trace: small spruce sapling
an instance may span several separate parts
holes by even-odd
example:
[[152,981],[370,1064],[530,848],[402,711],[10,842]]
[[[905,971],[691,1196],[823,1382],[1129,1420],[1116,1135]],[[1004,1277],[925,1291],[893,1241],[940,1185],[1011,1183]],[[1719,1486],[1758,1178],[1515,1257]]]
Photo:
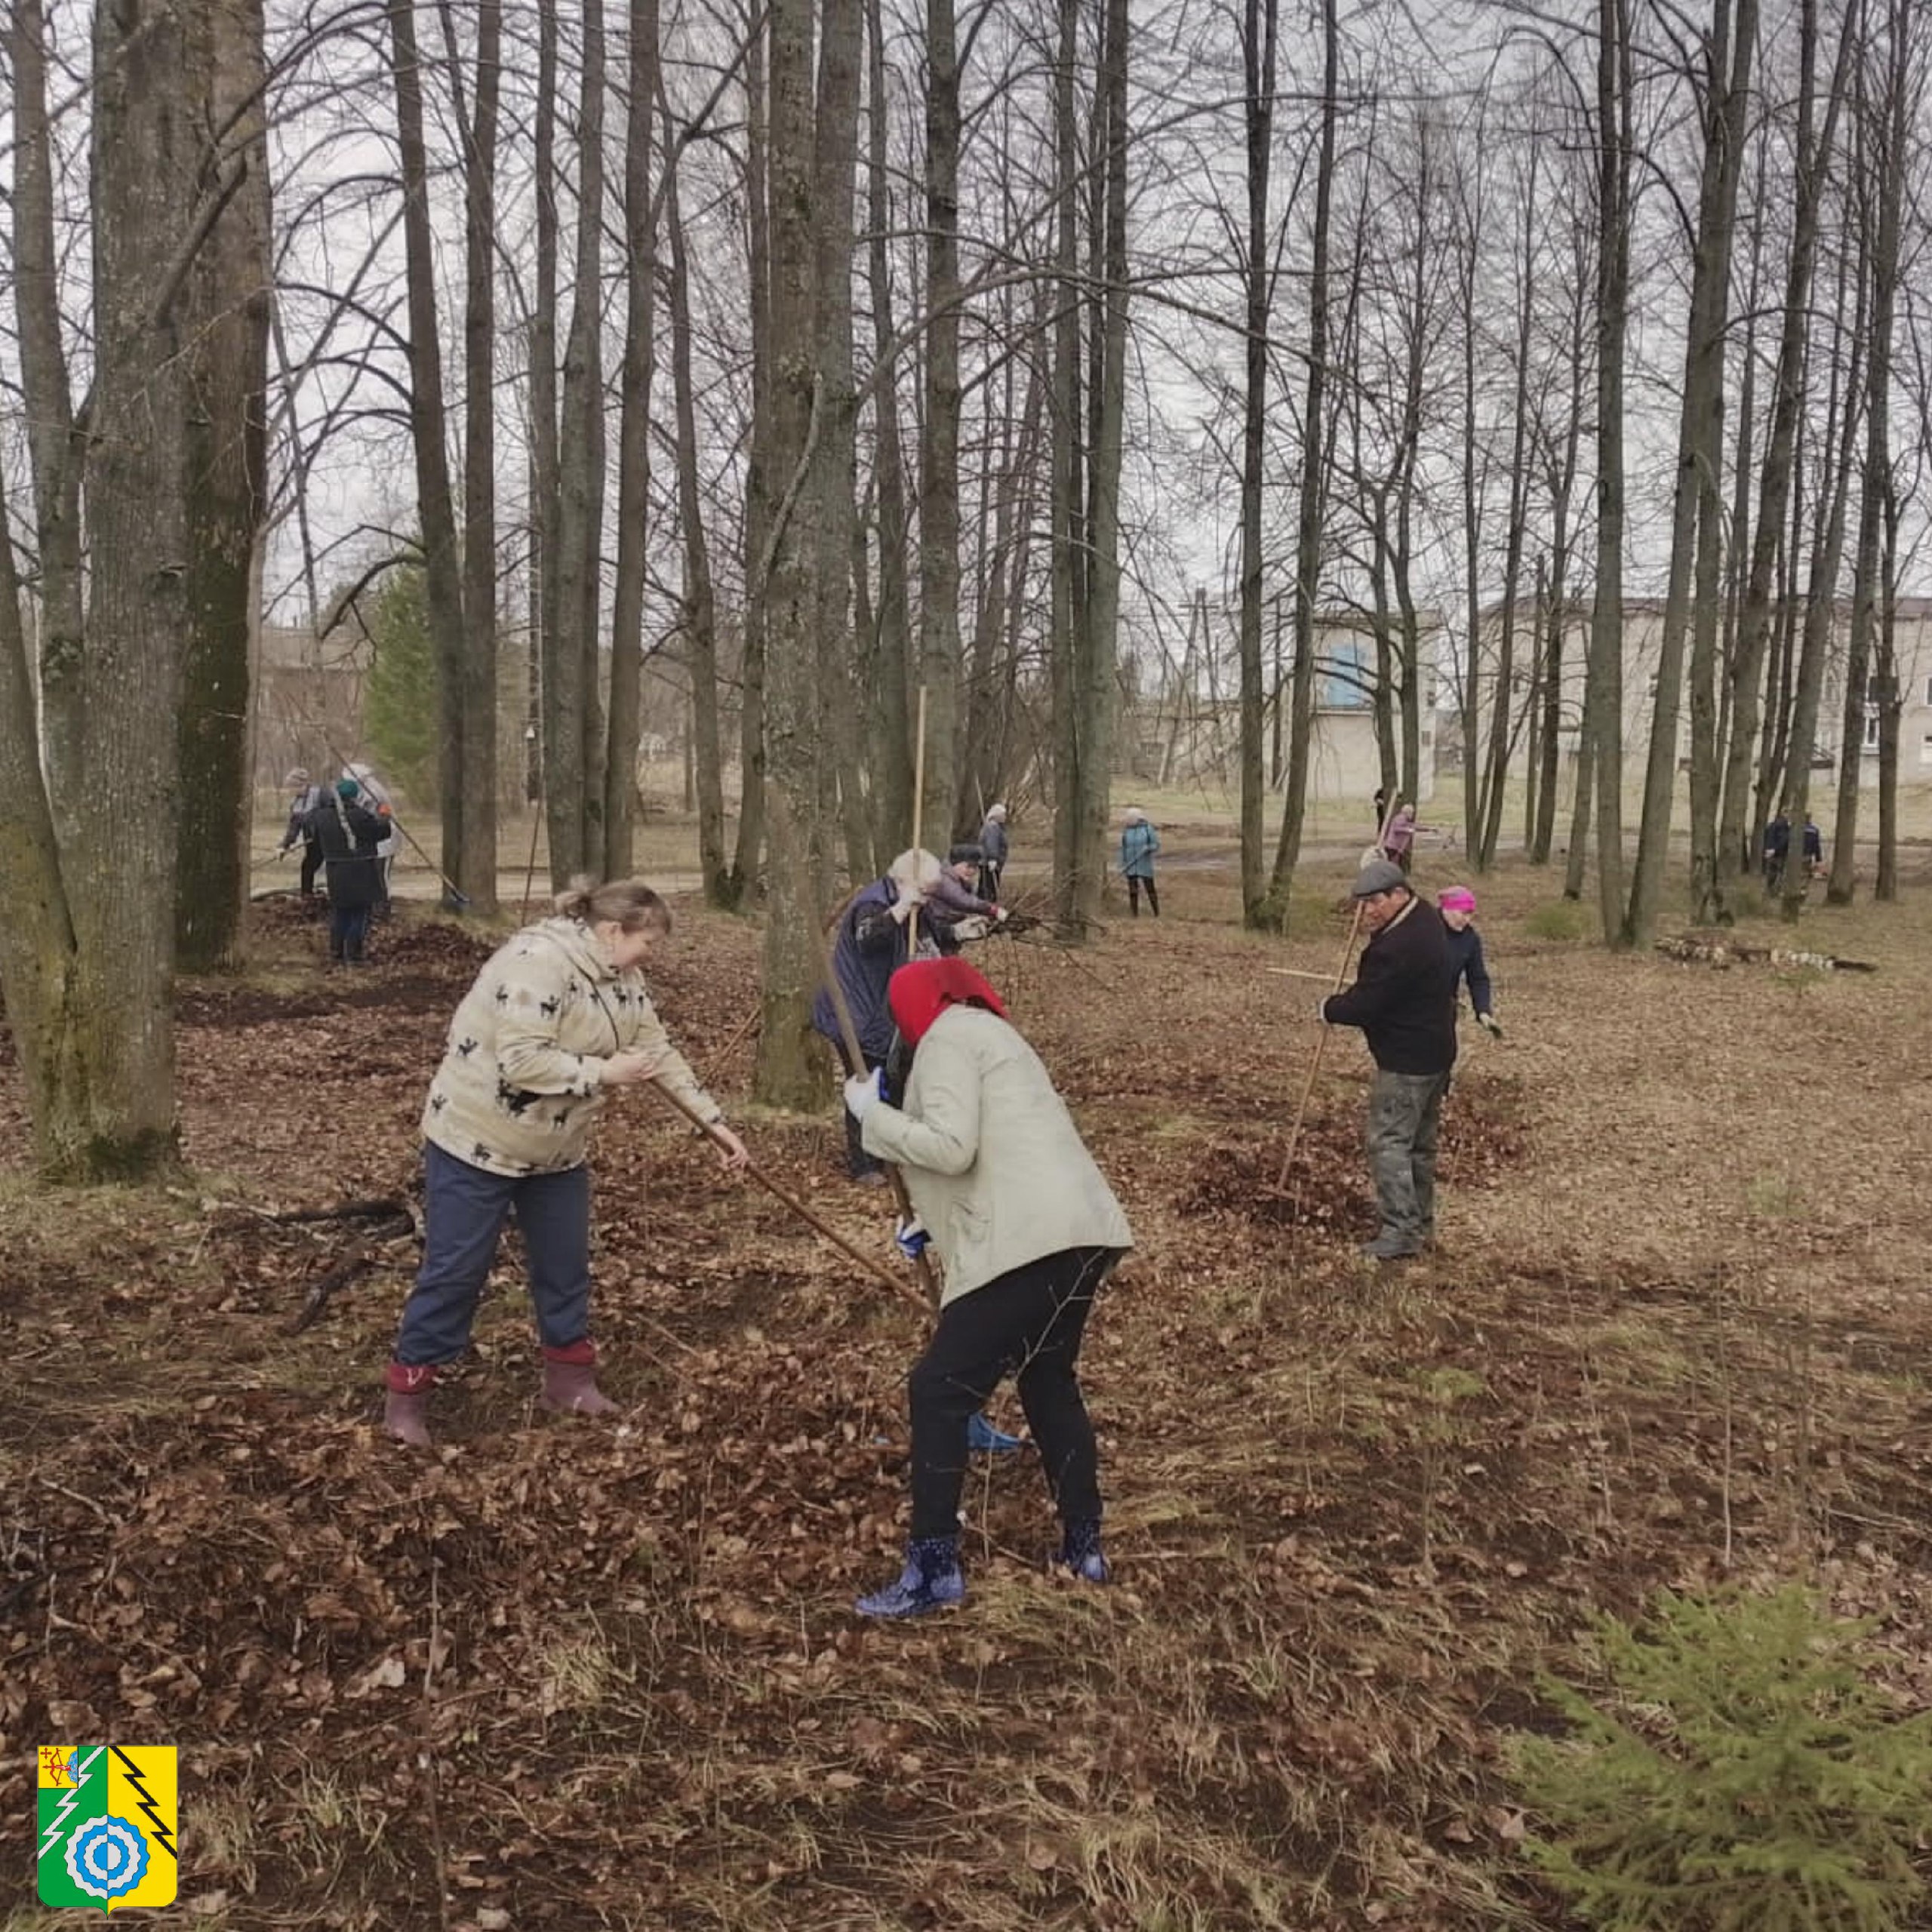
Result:
[[1545,1825],[1525,1848],[1583,1921],[1607,1932],[1897,1932],[1924,1889],[1913,1854],[1932,1832],[1932,1712],[1903,1718],[1868,1674],[1867,1625],[1833,1618],[1795,1584],[1767,1595],[1728,1591],[1707,1598],[1663,1592],[1647,1630],[1603,1618],[1595,1635],[1608,1689],[1595,1701],[1564,1684],[1546,1681],[1543,1693],[1572,1727],[1568,1738],[1519,1737],[1510,1754],[1526,1805]]

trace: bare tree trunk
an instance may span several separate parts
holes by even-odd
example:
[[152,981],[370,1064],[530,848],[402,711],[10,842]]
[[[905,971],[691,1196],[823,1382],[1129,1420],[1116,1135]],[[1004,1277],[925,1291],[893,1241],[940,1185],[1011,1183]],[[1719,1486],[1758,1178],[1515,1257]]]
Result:
[[926,0],[926,205],[927,278],[924,418],[919,454],[920,678],[928,694],[928,731],[923,823],[941,829],[952,822],[956,774],[953,763],[959,680],[960,533],[958,447],[961,391],[959,363],[960,289],[958,248],[961,79],[954,0]]
[[1875,898],[1881,903],[1895,902],[1898,897],[1898,794],[1900,728],[1903,700],[1896,648],[1896,632],[1899,509],[1898,494],[1888,475],[1885,497],[1885,537],[1882,572],[1882,604],[1878,637],[1878,666],[1881,690],[1879,745],[1878,839]]
[[1633,88],[1627,0],[1600,0],[1598,97],[1601,229],[1598,288],[1597,575],[1588,672],[1595,765],[1599,903],[1604,940],[1613,944],[1621,943],[1624,868],[1622,832],[1623,550],[1625,510],[1623,389],[1629,281],[1631,127]]
[[630,0],[629,88],[623,182],[626,322],[620,389],[618,506],[608,737],[602,810],[605,872],[611,877],[629,877],[633,869],[634,808],[645,642],[642,619],[650,501],[651,414],[657,256],[656,210],[652,174],[652,123],[659,79],[659,23],[657,0]]
[[436,672],[439,735],[438,789],[444,853],[451,856],[462,850],[467,752],[464,706],[465,630],[454,497],[448,460],[445,381],[436,300],[436,257],[430,219],[420,63],[412,0],[388,0],[398,147],[403,188],[406,280],[410,339],[410,418],[429,629]]
[[1247,140],[1246,325],[1241,516],[1241,597],[1239,646],[1241,734],[1240,814],[1241,901],[1246,924],[1265,923],[1263,868],[1266,831],[1263,776],[1263,678],[1261,640],[1263,599],[1263,520],[1269,380],[1267,335],[1273,288],[1269,190],[1278,29],[1278,0],[1244,0],[1242,38]]
[[1534,312],[1536,226],[1540,214],[1537,200],[1537,152],[1533,147],[1524,208],[1523,251],[1518,306],[1509,515],[1498,659],[1491,718],[1486,795],[1479,841],[1472,853],[1478,871],[1487,871],[1495,862],[1513,742],[1510,726],[1516,612],[1527,523],[1530,478],[1527,451],[1529,417],[1528,375]]
[[[814,498],[812,523],[818,553],[814,568],[813,626],[819,660],[823,769],[842,802],[848,860],[858,878],[869,871],[870,838],[860,780],[860,711],[852,698],[857,669],[850,626],[852,553],[856,530],[855,487],[857,414],[853,337],[854,201],[863,52],[862,0],[821,0],[814,150],[814,326],[819,437],[804,487]],[[831,814],[817,826],[820,903],[832,897],[834,859]]]
[[255,620],[254,565],[266,509],[269,194],[261,91],[266,78],[260,0],[214,0],[201,17],[208,36],[188,63],[197,91],[192,110],[204,147],[196,192],[205,202],[227,195],[227,208],[201,248],[187,282],[189,520],[188,618],[178,743],[180,808],[174,913],[177,966],[193,972],[226,968],[235,961],[248,885],[250,672]]
[[1702,104],[1705,138],[1694,258],[1666,592],[1639,835],[1622,940],[1629,946],[1647,946],[1654,932],[1668,855],[1675,799],[1686,636],[1692,617],[1690,593],[1701,510],[1721,472],[1723,455],[1723,381],[1737,193],[1741,168],[1750,62],[1756,36],[1756,0],[1739,0],[1734,58],[1730,0],[1715,0],[1706,50]]
[[[1850,491],[1863,394],[1868,295],[1871,284],[1870,228],[1867,223],[1840,256],[1841,270],[1834,312],[1837,323],[1821,478],[1823,526],[1814,536],[1807,592],[1803,604],[1801,648],[1791,699],[1789,747],[1781,796],[1798,838],[1809,815],[1811,763],[1841,577]],[[1863,731],[1867,652],[1861,648],[1855,603],[1850,650],[1847,660],[1846,730]],[[1786,866],[1781,900],[1781,915],[1795,923],[1803,909],[1807,881],[1802,864],[1793,863]],[[1855,282],[1855,314],[1849,331],[1844,327],[1845,281]]]
[[[812,488],[812,469],[823,429],[823,315],[814,270],[820,257],[815,205],[813,0],[774,0],[770,8],[770,136],[768,177],[771,309],[788,323],[773,361],[768,452],[778,494],[766,549],[765,775],[770,875],[755,1093],[762,1103],[801,1109],[813,1105],[820,1090],[810,1043],[808,1003],[819,975],[814,934],[821,915],[815,824],[820,807],[820,651],[815,627],[823,605],[819,584],[820,491]],[[818,140],[842,139],[841,133],[820,126]],[[852,0],[831,0],[849,11]]]
[[571,323],[565,349],[560,420],[555,621],[545,680],[546,787],[552,883],[560,888],[577,873],[601,877],[604,868],[603,776],[605,762],[599,685],[601,530],[605,460],[601,349],[601,229],[605,195],[603,151],[605,40],[602,0],[583,0],[583,46],[577,120],[578,199]]
[[1731,678],[1731,724],[1718,837],[1717,899],[1721,917],[1727,916],[1722,896],[1743,863],[1752,771],[1759,725],[1759,694],[1770,630],[1773,567],[1791,487],[1792,452],[1802,401],[1801,377],[1807,337],[1812,271],[1816,253],[1818,208],[1827,173],[1846,68],[1857,29],[1849,17],[1842,33],[1822,131],[1814,139],[1814,106],[1818,34],[1817,0],[1800,0],[1800,72],[1793,223],[1770,433],[1763,464],[1752,557]]
[[47,103],[45,24],[42,0],[11,0],[8,49],[14,87],[12,233],[17,328],[35,511],[35,553],[39,564],[39,683],[43,746],[54,817],[64,842],[74,834],[82,757],[79,692],[85,637],[80,492],[88,426],[76,422],[63,337],[54,215],[52,159]]
[[550,688],[561,668],[557,658],[559,481],[557,336],[556,333],[558,235],[555,145],[558,23],[554,8],[537,8],[538,60],[534,134],[535,282],[529,342],[532,501],[530,534],[536,585],[532,601],[537,619],[531,641],[528,677],[531,712],[527,728],[534,783],[528,792],[532,811],[542,811],[552,833],[558,821],[550,805],[549,743],[559,714]]
[[192,131],[181,112],[202,8],[125,0],[95,19],[92,145],[94,399],[83,488],[92,569],[79,692],[83,733],[76,832],[66,869],[75,949],[70,1014],[86,1090],[85,1130],[59,1163],[78,1177],[137,1179],[173,1164],[177,1149],[174,1041],[170,1004],[178,817],[177,730],[186,611],[181,558],[187,554],[186,377],[177,312],[196,195]]
[[1121,580],[1119,497],[1124,428],[1129,265],[1127,233],[1127,171],[1130,145],[1127,114],[1130,0],[1106,0],[1104,41],[1097,78],[1105,134],[1102,357],[1094,405],[1091,489],[1092,569],[1076,703],[1080,780],[1076,797],[1077,866],[1073,903],[1075,929],[1086,933],[1099,915],[1104,872],[1112,746]]
[[737,900],[725,863],[721,740],[719,722],[715,594],[702,506],[693,374],[688,271],[675,161],[667,173],[666,214],[669,245],[673,383],[677,438],[679,517],[684,557],[682,620],[692,691],[694,769],[700,866],[706,903],[729,910]]
[[[769,113],[764,50],[771,36],[768,24],[751,24],[746,42],[746,135],[745,170],[752,359],[752,415],[745,489],[744,544],[746,589],[741,660],[740,809],[729,883],[734,903],[741,905],[757,895],[765,841],[767,773],[765,710],[768,584],[768,567],[774,464],[771,441],[774,420]],[[810,26],[807,20],[805,46],[809,61]]]
[[904,460],[898,417],[900,398],[890,249],[892,205],[888,164],[888,112],[881,0],[868,0],[868,257],[874,340],[873,411],[878,508],[878,671],[872,708],[875,721],[870,758],[875,780],[874,860],[881,873],[907,835],[912,819],[913,746],[908,675],[912,652],[906,556],[909,521]]
[[1081,635],[1085,625],[1081,567],[1079,435],[1081,385],[1076,183],[1076,69],[1080,0],[1058,0],[1058,40],[1054,72],[1054,104],[1057,311],[1053,357],[1050,655],[1054,742],[1054,882],[1057,920],[1063,934],[1080,937],[1080,746],[1077,721]]
[[1889,408],[1900,241],[1902,183],[1907,168],[1908,94],[1915,95],[1908,0],[1889,0],[1886,9],[1890,43],[1883,79],[1881,125],[1866,146],[1869,165],[1861,171],[1860,199],[1867,212],[1875,188],[1876,227],[1871,258],[1872,308],[1866,415],[1866,437],[1847,678],[1845,720],[1827,903],[1849,904],[1854,897],[1866,675],[1875,630],[1883,635],[1884,673],[1878,687],[1882,796],[1884,737],[1888,728],[1892,739],[1890,785],[1895,795],[1899,703],[1890,645],[1890,609],[1882,571],[1881,538],[1892,491]]
[[[1328,261],[1338,107],[1339,29],[1337,0],[1323,0],[1324,81],[1309,280],[1309,347],[1303,418],[1303,444],[1297,531],[1291,710],[1283,820],[1269,890],[1266,927],[1284,931],[1294,872],[1298,860],[1306,813],[1313,705],[1316,619],[1325,491],[1323,457],[1328,356]],[[1417,680],[1412,665],[1406,675],[1405,716]]]
[[[490,916],[497,910],[497,727],[498,657],[496,514],[496,197],[501,74],[502,12],[500,0],[476,0],[477,40],[473,114],[463,129],[465,202],[465,429],[461,606],[463,630],[460,688],[463,792],[453,827],[445,801],[443,864],[476,916]],[[451,73],[460,88],[460,69],[454,24],[445,0],[443,14]]]

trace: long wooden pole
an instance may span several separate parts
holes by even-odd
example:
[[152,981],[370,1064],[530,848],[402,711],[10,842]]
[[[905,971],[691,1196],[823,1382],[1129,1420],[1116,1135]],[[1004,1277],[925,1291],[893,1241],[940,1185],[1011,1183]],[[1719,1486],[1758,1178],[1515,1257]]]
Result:
[[[1324,1025],[1319,1034],[1277,1182],[1277,1192],[1285,1190],[1331,1028]],[[1340,991],[1346,984],[1361,923],[1365,901],[1357,899],[1347,940],[1331,990],[1331,995]],[[1383,850],[1398,801],[1392,795],[1389,806],[1379,829],[1376,844],[1378,851]]]
[[[838,1024],[848,1063],[857,1074],[866,1071],[866,1060],[852,1014],[835,969],[833,943],[829,932],[821,928],[820,940],[825,983]],[[913,1211],[902,1172],[894,1162],[881,1163],[893,1190],[899,1214],[909,1221]],[[931,1303],[936,1306],[939,1298],[938,1284],[927,1256],[922,1251],[915,1259],[921,1285]]]
[[[865,1253],[771,1177],[754,1161],[747,1161],[746,1171],[752,1179],[869,1274],[909,1302],[923,1316],[929,1312],[925,1303],[910,1284]],[[654,1082],[646,1083],[661,1100],[711,1137],[711,1128],[688,1103]]]
[[[921,848],[927,724],[928,688],[922,684],[918,691],[912,843],[917,867],[917,854]],[[915,906],[906,921],[907,955],[909,961],[917,955],[918,911]]]

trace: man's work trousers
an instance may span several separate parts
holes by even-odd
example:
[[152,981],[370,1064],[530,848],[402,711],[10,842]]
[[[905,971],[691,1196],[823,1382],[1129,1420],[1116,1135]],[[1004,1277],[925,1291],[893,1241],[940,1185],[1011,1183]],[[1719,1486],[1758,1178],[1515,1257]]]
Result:
[[1435,1172],[1441,1106],[1451,1082],[1449,1072],[1415,1075],[1377,1070],[1371,1083],[1366,1140],[1380,1221],[1378,1239],[1418,1245],[1433,1237],[1435,1211]]
[[548,1351],[568,1349],[585,1340],[589,1327],[590,1192],[588,1168],[583,1164],[558,1172],[517,1177],[485,1171],[431,1143],[425,1149],[425,1235],[423,1257],[413,1291],[405,1304],[395,1351],[395,1361],[406,1366],[450,1364],[463,1355],[505,1222],[513,1211],[525,1244],[530,1287],[540,1341]]
[[956,1536],[958,1508],[967,1465],[969,1419],[984,1406],[1004,1375],[1011,1371],[1062,1521],[1097,1521],[1101,1517],[1096,1444],[1075,1371],[1084,1327],[1098,1287],[1118,1257],[1116,1250],[1089,1247],[1066,1250],[1017,1268],[945,1305],[924,1355],[909,1376],[913,1539]]

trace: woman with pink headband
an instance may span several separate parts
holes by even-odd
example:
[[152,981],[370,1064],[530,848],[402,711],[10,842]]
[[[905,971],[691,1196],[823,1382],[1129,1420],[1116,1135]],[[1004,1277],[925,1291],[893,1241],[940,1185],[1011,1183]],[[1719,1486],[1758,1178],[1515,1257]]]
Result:
[[1500,1039],[1503,1032],[1493,1011],[1493,987],[1486,968],[1481,938],[1474,925],[1477,903],[1472,891],[1460,886],[1445,888],[1438,894],[1437,904],[1448,934],[1451,991],[1459,990],[1466,979],[1475,1020],[1494,1037]]

